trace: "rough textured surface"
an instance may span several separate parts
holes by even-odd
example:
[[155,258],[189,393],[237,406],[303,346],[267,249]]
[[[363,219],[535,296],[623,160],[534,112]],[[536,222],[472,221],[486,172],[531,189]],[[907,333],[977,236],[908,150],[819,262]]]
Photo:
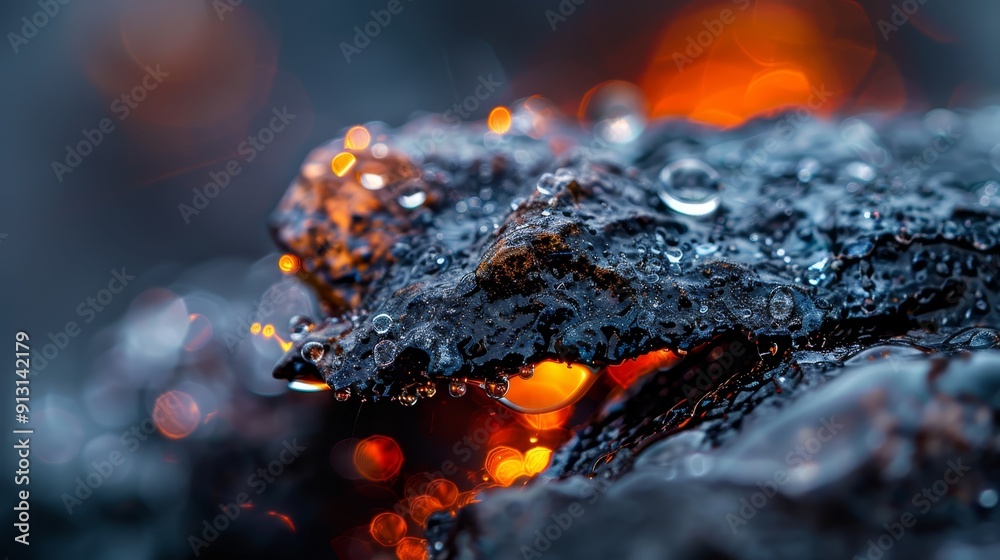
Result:
[[[387,136],[388,156],[358,155],[358,165],[342,179],[315,169],[336,151],[329,146],[314,153],[274,216],[278,243],[303,258],[303,278],[317,286],[331,315],[302,336],[275,372],[279,377],[321,376],[333,387],[366,398],[409,396],[415,387],[449,378],[498,379],[538,360],[552,358],[603,366],[664,347],[686,355],[672,370],[655,373],[606,406],[556,457],[545,479],[520,492],[499,492],[429,527],[433,553],[443,558],[582,557],[765,557],[866,554],[867,541],[909,509],[921,514],[918,523],[891,553],[996,549],[997,509],[989,505],[1000,481],[997,460],[1000,357],[967,354],[996,346],[997,340],[996,327],[1000,226],[992,198],[998,191],[987,145],[976,134],[976,117],[937,112],[888,122],[827,124],[784,117],[723,133],[676,124],[657,124],[631,145],[612,148],[572,147],[588,139],[535,139],[515,133],[497,141],[473,126],[449,130],[440,143],[431,141],[434,122],[421,122]],[[814,458],[791,465],[784,457],[832,415],[847,423]],[[926,513],[910,499],[962,458],[972,467]],[[572,538],[553,538],[545,550],[533,540],[587,491],[598,497],[573,519]],[[752,516],[729,518],[781,468],[791,474]],[[691,157],[717,170],[719,187],[693,163],[680,164],[690,182],[660,178],[664,165]],[[388,178],[386,187],[369,191],[358,174],[372,169]],[[692,189],[719,203],[714,212],[692,207]],[[302,357],[302,346],[314,342],[325,348],[315,365]],[[384,333],[375,332],[373,318],[385,314],[392,322]]]

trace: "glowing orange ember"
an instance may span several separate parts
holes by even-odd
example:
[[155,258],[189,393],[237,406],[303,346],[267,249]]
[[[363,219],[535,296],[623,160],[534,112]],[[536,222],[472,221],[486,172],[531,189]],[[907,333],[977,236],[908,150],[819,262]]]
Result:
[[713,1],[694,3],[672,19],[663,33],[641,83],[650,101],[652,117],[675,116],[720,126],[735,126],[757,116],[771,115],[783,109],[799,106],[813,116],[827,116],[860,98],[878,108],[896,107],[905,94],[896,84],[898,72],[888,66],[874,67],[877,53],[873,28],[862,7],[852,0],[834,0],[806,5],[796,0],[759,0],[745,2]]
[[262,325],[258,322],[256,322],[251,325],[250,330],[251,334],[255,335],[260,334],[262,327]]
[[552,452],[550,449],[543,447],[535,447],[527,451],[524,456],[524,465],[526,472],[530,475],[534,475],[543,471],[549,464]]
[[406,521],[400,516],[394,513],[387,512],[376,515],[369,524],[369,532],[375,541],[384,546],[394,546],[406,535],[407,527]]
[[498,106],[489,113],[488,120],[489,129],[493,132],[499,134],[504,134],[510,129],[512,121],[510,110],[503,106]]
[[191,434],[200,423],[201,417],[197,404],[191,396],[181,391],[173,390],[165,393],[157,398],[154,405],[153,418],[159,431],[166,437],[173,439],[181,439]]
[[276,517],[284,522],[293,532],[296,531],[296,527],[290,517],[284,514],[279,513],[275,511],[268,511],[267,514]]
[[397,544],[395,551],[396,555],[399,560],[425,560],[427,557],[427,541],[424,539],[420,539],[412,537],[406,537]]
[[524,465],[524,459],[521,453],[515,449],[505,446],[500,446],[490,450],[486,459],[486,470],[496,483],[502,486],[509,486],[519,477],[527,474]]
[[298,271],[301,266],[301,261],[297,256],[290,254],[283,254],[278,261],[278,266],[280,271],[286,274],[292,274]]
[[363,150],[368,147],[371,139],[371,136],[368,130],[362,126],[354,126],[345,134],[344,145],[345,149],[354,150]]
[[348,152],[340,152],[331,161],[331,168],[335,175],[342,178],[351,168],[356,162],[356,157],[352,154]]
[[354,463],[356,470],[366,479],[379,482],[388,480],[396,476],[401,468],[403,461],[403,455],[399,446],[392,438],[375,435],[367,438],[359,442],[355,450]]
[[409,504],[410,515],[416,523],[423,525],[429,515],[435,511],[443,509],[442,505],[436,498],[426,495],[421,495],[410,499]]
[[265,338],[269,338],[275,334],[275,328],[273,325],[269,324],[264,326],[262,330],[262,334]]
[[311,379],[296,379],[288,382],[288,387],[293,390],[301,392],[315,392],[332,390],[330,386],[326,383],[324,381]]
[[552,412],[537,414],[519,414],[516,418],[519,422],[529,428],[539,431],[543,431],[561,428],[571,416],[574,408],[570,406]]
[[572,404],[585,394],[597,378],[590,368],[581,364],[568,364],[552,361],[543,361],[533,366],[533,374],[528,380],[517,376],[510,378],[509,389],[504,399],[505,404],[521,412],[537,414],[558,410]]
[[455,503],[459,493],[457,486],[451,481],[444,479],[438,479],[431,482],[427,487],[427,494],[435,499],[440,503],[442,507],[448,507]]
[[613,366],[608,366],[606,370],[609,376],[622,386],[627,387],[640,377],[657,370],[670,367],[677,363],[681,358],[669,350],[656,350]]

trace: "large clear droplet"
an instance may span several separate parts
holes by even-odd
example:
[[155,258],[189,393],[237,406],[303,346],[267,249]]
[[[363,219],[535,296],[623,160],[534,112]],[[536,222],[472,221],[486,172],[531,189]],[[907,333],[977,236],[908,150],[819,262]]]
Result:
[[449,394],[453,397],[461,397],[465,395],[467,391],[467,385],[464,381],[454,380],[449,383]]
[[389,332],[393,324],[392,318],[387,314],[382,313],[375,316],[372,320],[373,329],[378,335],[383,335]]
[[396,345],[393,341],[387,340],[383,340],[376,344],[373,350],[373,357],[377,366],[382,367],[387,366],[394,361],[396,353]]
[[303,359],[312,364],[316,364],[321,360],[324,355],[325,351],[323,344],[316,341],[309,341],[301,349],[300,353]]
[[720,205],[722,188],[717,171],[706,163],[694,158],[684,158],[668,165],[659,173],[660,187],[658,195],[667,207],[676,212],[691,216],[703,216],[715,212]]
[[485,389],[488,396],[495,399],[501,399],[506,395],[509,389],[509,381],[505,378],[493,381],[487,381],[485,384]]
[[419,184],[412,183],[403,187],[397,200],[401,207],[408,209],[415,209],[421,206],[427,200],[427,193],[423,190]]
[[343,387],[345,388],[338,389],[334,391],[334,397],[336,401],[343,402],[349,400],[351,393],[351,389],[348,387]]
[[419,397],[414,393],[404,390],[398,397],[400,403],[401,403],[405,406],[412,406],[416,404],[419,399]]

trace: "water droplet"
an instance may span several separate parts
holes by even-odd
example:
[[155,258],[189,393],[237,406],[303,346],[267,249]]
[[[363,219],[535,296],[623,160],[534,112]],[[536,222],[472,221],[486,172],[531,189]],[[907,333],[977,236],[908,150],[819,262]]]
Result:
[[796,175],[799,181],[803,183],[809,183],[819,172],[822,168],[820,163],[816,158],[808,157],[803,159],[797,164]]
[[378,335],[383,335],[389,332],[393,324],[392,318],[387,314],[381,313],[383,314],[376,315],[372,320],[373,329]]
[[699,244],[695,247],[696,254],[700,256],[707,256],[713,254],[718,251],[718,245],[709,243],[705,243]]
[[668,208],[682,214],[692,216],[703,216],[713,213],[720,205],[722,188],[717,171],[702,161],[692,158],[684,158],[668,165],[660,173],[661,188],[658,194],[660,198]]
[[288,329],[290,337],[294,341],[298,341],[304,338],[306,334],[312,330],[314,323],[309,317],[302,315],[295,315],[289,320]]
[[867,183],[873,181],[876,176],[876,170],[870,165],[860,161],[855,161],[846,165],[843,172],[850,178]]
[[488,396],[495,399],[501,399],[506,395],[509,389],[509,381],[505,378],[494,381],[487,381],[485,384],[485,389]]
[[1000,499],[996,490],[991,488],[982,491],[979,495],[978,500],[980,506],[989,509],[995,507]]
[[824,273],[829,258],[825,258],[815,263],[808,268],[806,272],[806,278],[809,284],[813,286],[817,285],[826,278],[825,271]]
[[427,196],[426,192],[416,185],[411,185],[406,187],[405,187],[398,198],[398,202],[403,208],[410,209],[416,209],[426,202]]
[[390,364],[394,361],[396,353],[396,344],[390,340],[383,340],[376,344],[373,350],[373,357],[377,366],[384,367]]
[[454,380],[449,383],[449,394],[453,397],[460,397],[465,395],[467,391],[467,385],[464,381]]
[[615,144],[623,144],[631,142],[638,138],[645,128],[647,111],[645,95],[640,88],[630,83],[616,80],[606,82],[592,89],[584,98],[582,109],[582,116],[593,125],[593,131],[596,139]]
[[683,252],[678,248],[668,248],[664,253],[670,263],[675,264],[679,264],[682,258]]
[[386,184],[385,178],[383,175],[375,173],[362,173],[359,177],[359,181],[363,187],[369,190],[381,190]]
[[315,341],[310,341],[303,345],[300,352],[303,359],[312,364],[316,364],[323,358],[325,351],[324,346],[322,343]]
[[419,396],[425,398],[430,398],[435,396],[437,391],[436,385],[432,382],[422,385],[418,386],[416,390]]
[[412,406],[416,404],[419,399],[417,395],[405,390],[398,397],[399,402],[405,406]]
[[773,290],[769,298],[769,311],[772,317],[777,321],[784,321],[790,317],[795,307],[795,303],[792,291],[788,288],[784,287],[778,287]]
[[351,396],[351,389],[348,387],[343,387],[345,388],[338,389],[334,391],[334,399],[340,402],[344,402],[348,400]]

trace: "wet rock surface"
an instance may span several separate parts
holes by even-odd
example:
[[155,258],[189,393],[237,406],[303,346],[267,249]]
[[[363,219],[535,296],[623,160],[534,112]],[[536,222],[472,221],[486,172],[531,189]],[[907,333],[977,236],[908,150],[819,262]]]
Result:
[[428,527],[432,553],[439,558],[870,557],[993,557],[998,545],[1000,355],[997,351],[999,222],[994,204],[998,184],[980,128],[996,116],[942,112],[878,122],[855,119],[833,124],[783,117],[721,133],[677,123],[658,123],[629,145],[599,146],[577,134],[538,138],[516,132],[497,138],[472,125],[431,134],[443,124],[424,120],[397,131],[374,131],[374,143],[341,178],[325,167],[338,147],[324,146],[312,154],[273,218],[278,244],[302,258],[302,278],[317,288],[330,316],[302,331],[274,373],[281,378],[318,377],[351,397],[413,401],[425,386],[458,378],[490,383],[546,358],[602,367],[663,348],[685,356],[674,368],[651,374],[608,402],[555,457],[546,474],[524,489],[491,492],[453,517],[440,514]]

